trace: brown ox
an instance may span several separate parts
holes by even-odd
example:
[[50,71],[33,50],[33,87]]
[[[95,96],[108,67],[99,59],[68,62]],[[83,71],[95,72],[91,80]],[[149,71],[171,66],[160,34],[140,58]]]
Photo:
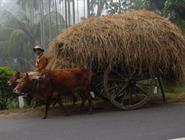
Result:
[[[89,102],[89,111],[91,114],[92,110],[92,99],[93,99],[90,94],[90,89],[91,75],[89,71],[87,70],[76,68],[70,68],[68,69],[60,69],[49,71],[44,71],[42,75],[41,80],[30,79],[28,74],[27,74],[22,78],[19,81],[18,85],[14,88],[15,93],[19,93],[23,92],[27,93],[33,97],[38,100],[38,99],[44,101],[46,105],[45,112],[43,119],[46,119],[51,99],[54,98],[59,97],[62,95],[68,95],[74,97],[78,94],[79,94],[82,99],[82,107],[87,99]],[[60,101],[60,105],[62,106],[62,104]]]
[[[24,76],[24,73],[18,72],[17,72],[11,76],[7,83],[10,88],[13,89],[17,86],[18,82],[18,80]],[[32,97],[31,96],[27,96],[27,101],[30,102],[32,101]],[[36,107],[38,103],[36,102],[34,106],[32,107],[35,108]]]
[[19,72],[17,72],[11,76],[8,82],[8,84],[13,90],[15,88],[18,83],[17,80],[21,78],[21,73]]
[[[20,79],[25,76],[25,74],[20,72],[17,72],[11,76],[7,83],[10,88],[13,89],[17,86],[19,79]],[[32,96],[30,95],[25,96],[27,97],[27,100],[30,104],[32,100]],[[35,101],[32,107],[35,108],[39,105],[39,102]],[[60,99],[56,99],[58,100],[55,100],[54,104],[53,102],[53,108],[55,106]],[[75,97],[73,100],[73,105],[75,103],[76,99]]]

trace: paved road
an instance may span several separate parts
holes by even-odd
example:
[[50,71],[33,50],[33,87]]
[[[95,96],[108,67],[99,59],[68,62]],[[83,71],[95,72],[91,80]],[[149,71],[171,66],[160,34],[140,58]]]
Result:
[[59,115],[55,116],[55,115],[50,114],[48,120],[41,120],[40,116],[28,117],[11,118],[7,119],[3,118],[0,119],[0,140],[165,140],[175,138],[180,138],[185,137],[185,104],[169,104],[167,105],[156,105],[151,107],[133,111],[127,111],[97,112],[92,115],[73,115],[68,117]]

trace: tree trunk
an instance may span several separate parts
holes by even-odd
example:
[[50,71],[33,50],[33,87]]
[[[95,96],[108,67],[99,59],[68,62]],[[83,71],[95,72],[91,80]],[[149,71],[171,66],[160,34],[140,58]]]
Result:
[[76,21],[75,16],[76,18],[75,13],[75,0],[71,1],[73,2],[73,24],[75,24],[75,19]]
[[42,22],[42,32],[43,38],[43,42],[42,46],[46,49],[46,38],[45,40],[46,36],[45,31],[44,16],[44,7],[43,0],[41,0],[41,4],[42,14],[42,20],[41,18]]
[[102,1],[99,1],[97,12],[97,16],[101,16],[103,8],[104,8],[105,0],[100,0]]
[[68,0],[68,24],[70,27],[71,23],[71,16],[70,5],[70,1]]
[[55,6],[56,18],[56,34],[58,34],[58,15],[57,4],[56,0],[55,1]]
[[85,1],[87,0],[84,0],[84,19],[86,16],[86,8]]
[[77,17],[79,23],[79,1],[77,0]]
[[58,13],[60,14],[59,19],[59,33],[61,31],[62,19],[62,11],[61,2],[59,2],[59,12]]
[[90,12],[89,5],[90,7],[90,2],[91,1],[87,0],[87,17],[90,17]]
[[42,33],[43,28],[42,25],[43,27],[42,20],[42,8],[41,4],[42,6],[41,2],[39,7],[40,11],[40,34],[41,42],[40,40],[42,46],[43,44],[43,31]]
[[66,0],[64,0],[65,2],[65,16],[66,28],[68,27],[68,23],[67,12],[67,4]]
[[121,13],[121,0],[119,0],[119,8],[118,13]]
[[52,38],[51,31],[51,0],[49,0],[49,42]]

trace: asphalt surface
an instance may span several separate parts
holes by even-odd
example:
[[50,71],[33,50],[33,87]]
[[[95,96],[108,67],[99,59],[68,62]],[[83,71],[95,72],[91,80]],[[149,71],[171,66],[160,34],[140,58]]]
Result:
[[72,116],[56,115],[49,114],[48,119],[42,120],[39,115],[31,117],[5,118],[0,118],[0,140],[166,140],[176,138],[180,138],[185,137],[185,105],[183,102],[178,104],[168,104],[156,105],[145,108],[139,110],[129,111],[98,111],[91,115],[81,114],[73,114]]

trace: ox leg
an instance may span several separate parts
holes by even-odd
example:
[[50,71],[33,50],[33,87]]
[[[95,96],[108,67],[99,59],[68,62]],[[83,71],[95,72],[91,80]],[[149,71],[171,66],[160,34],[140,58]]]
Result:
[[87,113],[92,114],[93,107],[92,100],[92,96],[90,94],[90,88],[88,88],[85,93],[86,98],[88,99],[89,105],[89,112]]
[[75,96],[72,97],[73,102],[72,107],[72,111],[75,111],[76,109],[76,107],[77,97]]
[[77,97],[75,96],[73,96],[73,107],[75,107],[77,99]]
[[[61,98],[59,97],[55,99],[52,105],[52,107],[55,107],[57,103],[60,105],[60,102]],[[62,107],[62,106],[61,105],[61,107]]]
[[88,89],[85,90],[86,99],[87,97],[89,104],[89,112],[87,113],[92,114],[93,106],[93,101],[92,103],[94,96],[93,98],[90,92],[91,90],[90,91],[90,86],[86,88]]
[[93,104],[92,106],[92,100],[90,99],[88,99],[89,105],[89,112],[87,113],[92,114],[93,106],[92,108]]
[[61,98],[59,101],[58,99],[58,102],[60,106],[64,111],[65,115],[68,116],[70,115],[69,111],[67,111],[67,110],[64,106]]
[[81,96],[81,100],[82,100],[80,107],[80,111],[83,111],[84,105],[85,107],[86,98],[83,96]]
[[55,107],[58,101],[58,98],[56,101],[55,99],[52,105],[52,107]]
[[32,101],[32,108],[34,109],[39,106],[39,102],[37,101]]
[[50,99],[47,99],[45,107],[45,113],[43,119],[46,119],[48,114],[49,107],[50,103]]
[[80,106],[81,110],[84,106],[86,101],[87,100],[82,98],[82,101]]

